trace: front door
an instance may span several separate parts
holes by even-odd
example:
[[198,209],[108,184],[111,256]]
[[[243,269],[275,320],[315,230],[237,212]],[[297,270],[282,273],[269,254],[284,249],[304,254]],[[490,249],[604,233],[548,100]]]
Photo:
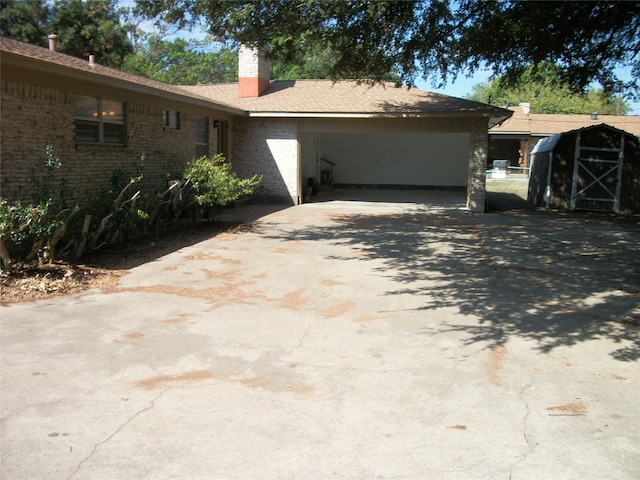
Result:
[[578,131],[576,142],[571,203],[571,209],[605,211],[619,213],[620,193],[624,139],[621,134],[620,148],[610,148],[589,146],[581,144],[581,135]]

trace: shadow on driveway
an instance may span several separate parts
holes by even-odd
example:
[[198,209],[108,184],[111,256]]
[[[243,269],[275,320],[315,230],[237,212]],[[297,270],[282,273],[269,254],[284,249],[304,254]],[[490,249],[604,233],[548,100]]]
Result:
[[449,307],[458,308],[462,314],[480,317],[476,326],[451,323],[446,327],[451,331],[460,330],[470,334],[467,343],[487,343],[493,347],[504,345],[511,336],[534,339],[540,352],[548,352],[556,348],[605,337],[624,345],[610,353],[616,360],[633,361],[640,358],[640,250],[640,232],[639,223],[611,216],[581,215],[546,212],[517,211],[510,214],[473,215],[425,207],[417,213],[382,215],[354,214],[336,215],[333,219],[339,224],[284,232],[280,238],[324,242],[356,248],[361,252],[360,261],[383,261],[382,270],[403,287],[386,295],[411,295],[424,296],[424,304],[419,308],[426,311]]

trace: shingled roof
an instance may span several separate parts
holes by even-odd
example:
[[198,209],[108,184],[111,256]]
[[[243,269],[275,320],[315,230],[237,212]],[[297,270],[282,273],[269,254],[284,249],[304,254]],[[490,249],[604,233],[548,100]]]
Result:
[[86,60],[27,43],[0,36],[0,49],[3,65],[17,64],[47,74],[56,73],[101,84],[106,84],[129,90],[177,98],[182,101],[204,105],[232,113],[239,114],[244,113],[230,106],[207,97],[200,96],[195,92],[186,91],[180,87],[153,80],[127,72],[97,64],[92,65]]
[[234,107],[245,110],[253,116],[444,116],[468,116],[491,117],[502,119],[506,118],[511,114],[508,110],[480,103],[429,92],[415,88],[400,87],[393,83],[380,83],[372,85],[350,81],[312,80],[296,80],[292,81],[272,81],[264,92],[257,98],[239,98],[237,83],[190,86],[182,87],[203,97],[215,98]]
[[88,61],[44,48],[4,37],[0,37],[0,48],[3,64],[21,65],[44,74],[59,74],[97,83],[157,95],[161,95],[222,110],[238,115],[273,117],[420,117],[428,116],[465,117],[485,117],[493,124],[502,121],[512,115],[509,110],[480,103],[425,91],[417,88],[398,87],[393,83],[379,83],[372,85],[350,81],[312,80],[272,81],[259,98],[239,98],[237,83],[189,86],[170,85],[126,72],[97,64],[91,66]]
[[580,129],[586,127],[603,123],[632,134],[640,137],[640,116],[602,115],[598,114],[594,120],[591,115],[585,114],[532,114],[526,115],[521,108],[512,106],[513,116],[501,124],[490,128],[490,134],[520,134],[536,136],[548,136]]

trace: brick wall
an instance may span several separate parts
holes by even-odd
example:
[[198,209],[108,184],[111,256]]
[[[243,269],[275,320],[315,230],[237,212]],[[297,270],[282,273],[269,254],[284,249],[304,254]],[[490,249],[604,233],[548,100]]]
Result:
[[270,79],[270,63],[263,52],[256,48],[241,45],[238,52],[238,77],[256,77],[268,80]]
[[485,211],[486,193],[486,174],[488,143],[488,127],[486,119],[479,119],[473,122],[472,133],[467,193],[467,207],[473,212],[477,212],[481,213]]
[[[0,140],[1,161],[0,166],[0,195],[12,201],[18,200],[28,202],[33,200],[34,190],[33,178],[42,176],[45,170],[42,165],[47,145],[52,145],[63,166],[55,172],[55,180],[63,179],[71,201],[81,203],[90,199],[97,191],[109,188],[114,172],[120,172],[126,177],[142,173],[144,177],[139,187],[146,193],[166,188],[167,176],[174,176],[182,171],[195,154],[194,114],[180,111],[180,129],[162,128],[163,107],[130,103],[125,104],[126,146],[111,146],[75,145],[75,137],[73,92],[13,82],[3,81],[1,85],[2,107],[0,114],[2,133]],[[209,142],[210,153],[216,153],[216,130],[212,129],[210,120]]]
[[233,168],[241,177],[248,177],[258,173],[264,176],[263,181],[256,190],[256,196],[289,204],[298,204],[298,171],[297,166],[298,160],[297,121],[271,119],[267,121],[256,119],[234,121],[232,138],[233,146]]

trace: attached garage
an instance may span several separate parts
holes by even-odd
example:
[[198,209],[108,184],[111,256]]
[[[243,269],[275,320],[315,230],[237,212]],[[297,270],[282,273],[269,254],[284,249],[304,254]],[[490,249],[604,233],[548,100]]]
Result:
[[241,48],[239,62],[239,84],[205,85],[184,87],[199,96],[215,100],[246,112],[246,116],[235,117],[230,125],[231,162],[242,175],[262,174],[265,178],[257,194],[292,204],[301,203],[310,180],[320,183],[328,181],[337,186],[358,186],[466,188],[468,208],[474,211],[485,211],[485,179],[489,127],[508,118],[513,112],[500,108],[388,83],[371,85],[348,81],[335,82],[328,80],[270,81],[266,60],[259,52]]
[[302,139],[306,154],[306,146],[315,144],[316,148],[311,150],[305,157],[304,167],[306,176],[322,179],[322,170],[327,170],[327,162],[318,162],[313,160],[324,159],[332,161],[333,181],[336,186],[407,186],[466,187],[467,183],[470,141],[470,135],[466,133],[323,133],[305,135]]

